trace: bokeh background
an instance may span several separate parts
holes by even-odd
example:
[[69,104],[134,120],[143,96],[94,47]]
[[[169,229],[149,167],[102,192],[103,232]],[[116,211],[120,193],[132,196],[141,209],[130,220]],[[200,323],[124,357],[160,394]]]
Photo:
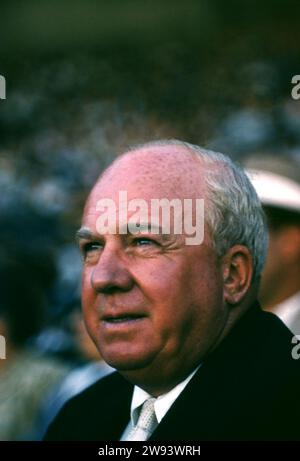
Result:
[[[7,84],[6,100],[0,101],[0,207],[1,253],[21,256],[32,269],[33,279],[39,274],[39,282],[47,294],[44,328],[62,326],[67,313],[79,304],[80,259],[73,236],[79,224],[83,204],[89,189],[101,171],[110,160],[130,144],[165,137],[175,137],[222,151],[239,160],[250,153],[269,151],[275,156],[288,154],[300,159],[300,101],[291,99],[292,76],[300,73],[300,2],[296,0],[106,0],[29,0],[25,2],[1,0],[0,74],[5,76]],[[50,335],[40,341],[46,349],[62,350],[69,347],[64,337]]]

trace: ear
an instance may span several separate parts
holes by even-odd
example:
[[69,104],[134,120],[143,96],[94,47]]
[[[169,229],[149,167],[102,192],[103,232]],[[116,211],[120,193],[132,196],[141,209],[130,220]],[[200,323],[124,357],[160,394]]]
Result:
[[240,303],[250,288],[253,274],[253,258],[248,248],[242,245],[235,245],[227,251],[222,260],[223,261],[222,265],[224,286],[224,299],[228,304],[233,305]]

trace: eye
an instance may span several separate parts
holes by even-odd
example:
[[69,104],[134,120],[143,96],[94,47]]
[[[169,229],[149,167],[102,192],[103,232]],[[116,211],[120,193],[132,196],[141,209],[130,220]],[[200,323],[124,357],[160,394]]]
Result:
[[145,246],[156,245],[157,247],[158,243],[156,241],[150,238],[146,237],[136,237],[133,242],[135,246]]
[[82,245],[82,252],[85,257],[87,255],[102,248],[102,244],[98,242],[88,242]]

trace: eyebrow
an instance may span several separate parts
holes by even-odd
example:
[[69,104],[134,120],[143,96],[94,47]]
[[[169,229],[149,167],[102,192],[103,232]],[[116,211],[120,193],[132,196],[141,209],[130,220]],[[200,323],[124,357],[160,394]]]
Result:
[[93,240],[99,238],[94,234],[87,228],[83,227],[84,228],[80,228],[77,232],[76,230],[75,237],[76,241],[83,240],[81,239],[88,240]]
[[[89,229],[85,227],[81,227],[75,234],[75,238],[77,242],[81,240],[97,240],[101,237],[100,236],[95,234]],[[139,227],[139,231],[142,232],[151,232],[152,229],[157,232],[153,232],[157,235],[159,235],[165,240],[169,239],[168,238],[168,234],[163,233],[163,230],[161,226],[158,226],[154,224],[148,223],[141,223]],[[137,235],[134,233],[130,232],[128,228],[128,224],[127,224],[123,226],[122,225],[120,230],[124,231],[125,228],[126,232],[122,234],[122,232],[121,231],[119,235]]]

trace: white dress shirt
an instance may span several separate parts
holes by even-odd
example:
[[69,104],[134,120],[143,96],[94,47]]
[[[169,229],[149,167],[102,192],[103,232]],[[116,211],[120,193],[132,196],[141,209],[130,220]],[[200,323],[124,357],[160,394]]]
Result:
[[300,335],[300,291],[294,295],[276,306],[273,311],[286,325],[295,335]]
[[[155,413],[158,423],[159,424],[172,405],[181,393],[197,371],[201,365],[199,365],[186,379],[177,385],[172,389],[168,392],[157,397],[154,406]],[[126,440],[127,436],[132,429],[136,426],[139,416],[140,409],[144,402],[152,396],[136,385],[134,388],[131,406],[130,416],[130,420],[125,430],[122,435],[120,440],[122,441]]]

